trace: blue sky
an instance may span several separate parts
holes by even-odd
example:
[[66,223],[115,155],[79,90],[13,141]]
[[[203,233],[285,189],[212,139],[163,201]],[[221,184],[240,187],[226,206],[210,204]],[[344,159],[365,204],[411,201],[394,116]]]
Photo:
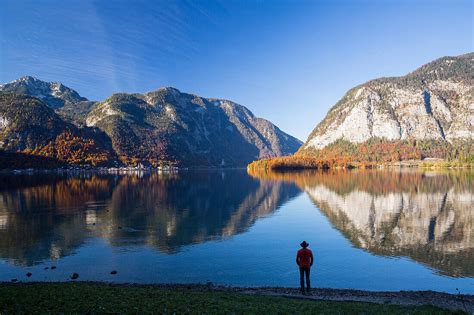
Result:
[[176,1],[131,1],[1,0],[0,8],[0,82],[7,82],[24,75],[32,75],[46,81],[59,81],[77,90],[81,95],[94,100],[102,100],[115,92],[146,92],[166,85],[203,96],[230,99],[246,106],[258,116],[269,119],[285,131],[304,140],[329,109],[351,87],[377,77],[403,75],[425,63],[442,56],[463,54],[474,50],[474,0],[418,1],[414,0],[386,1],[381,0],[325,1],[282,0]]

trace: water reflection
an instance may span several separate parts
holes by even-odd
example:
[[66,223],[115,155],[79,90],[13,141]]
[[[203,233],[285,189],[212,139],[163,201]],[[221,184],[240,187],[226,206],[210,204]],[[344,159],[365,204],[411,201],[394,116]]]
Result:
[[251,174],[263,178],[296,183],[311,199],[337,229],[357,247],[378,255],[399,256],[406,256],[434,268],[443,274],[456,277],[466,276],[470,277],[474,276],[474,204],[474,173],[468,171],[450,172],[386,171],[338,171],[334,172],[270,173]]
[[44,175],[24,176],[0,176],[0,257],[14,264],[23,265],[32,265],[47,259],[57,259],[71,254],[90,237],[103,237],[113,246],[147,245],[169,253],[177,252],[182,246],[231,236],[245,231],[259,218],[270,214],[285,202],[299,194],[300,190],[292,183],[261,181],[252,178],[243,172],[195,172],[180,174],[153,174],[142,176],[121,176],[84,174],[79,176]]
[[112,192],[113,181],[97,177],[85,177],[71,178],[50,174],[46,176],[0,176],[0,256],[14,263],[29,265],[46,258],[56,259],[69,255],[84,242],[87,219],[87,210],[90,202],[104,198]]
[[[30,266],[50,259],[54,260],[71,255],[91,238],[103,238],[113,249],[123,251],[140,245],[165,253],[176,253],[184,246],[215,240],[220,240],[246,231],[259,219],[272,213],[287,201],[305,192],[336,229],[356,247],[377,255],[407,257],[433,268],[442,274],[457,277],[474,277],[474,172],[375,171],[275,173],[248,174],[239,171],[215,172],[188,172],[177,174],[158,174],[121,176],[90,174],[71,176],[57,174],[0,176],[0,258],[14,265]],[[274,235],[281,233],[283,226],[271,228]]]
[[122,180],[113,192],[103,221],[107,221],[108,229],[104,234],[113,245],[136,244],[146,244],[156,247],[165,252],[172,252],[184,245],[198,243],[214,239],[220,239],[240,233],[249,228],[257,219],[273,212],[283,203],[298,194],[299,190],[296,186],[283,183],[276,184],[265,181],[259,181],[253,180],[243,173],[210,173],[192,173],[185,176],[171,176],[161,177],[157,174],[141,179],[132,179]]

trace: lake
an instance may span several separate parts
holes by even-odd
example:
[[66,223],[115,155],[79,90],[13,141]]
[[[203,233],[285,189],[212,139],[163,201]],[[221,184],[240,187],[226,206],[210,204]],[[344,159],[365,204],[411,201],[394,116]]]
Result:
[[[372,290],[435,290],[455,293],[457,287],[463,293],[474,294],[474,171],[425,171],[407,170],[367,170],[285,173],[248,173],[244,170],[184,171],[176,173],[140,173],[124,175],[90,173],[0,174],[0,281],[67,281],[73,272],[78,272],[80,280],[144,283],[211,283],[239,286],[299,286],[299,272],[295,264],[295,256],[301,241],[306,239],[315,255],[315,264],[312,270],[312,283],[314,287],[348,288]],[[117,275],[109,274],[116,269]]]

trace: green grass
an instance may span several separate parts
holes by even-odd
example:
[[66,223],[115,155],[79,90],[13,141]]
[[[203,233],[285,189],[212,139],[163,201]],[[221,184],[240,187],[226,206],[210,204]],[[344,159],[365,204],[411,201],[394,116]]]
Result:
[[398,314],[448,314],[449,312],[431,306],[415,307],[409,307],[352,302],[334,302],[299,300],[280,297],[253,296],[230,292],[200,291],[185,288],[171,289],[148,286],[122,286],[103,284],[79,283],[69,283],[59,284],[4,285],[0,287],[0,314],[27,314],[88,313],[137,313],[180,314],[184,313],[201,314],[305,314]]

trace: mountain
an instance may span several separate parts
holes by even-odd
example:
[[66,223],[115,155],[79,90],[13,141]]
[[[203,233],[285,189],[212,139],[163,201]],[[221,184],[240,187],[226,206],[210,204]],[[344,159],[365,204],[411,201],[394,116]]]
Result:
[[88,100],[81,96],[75,91],[58,82],[45,82],[30,76],[25,76],[13,81],[12,82],[0,85],[0,91],[17,94],[26,94],[40,99],[54,109]]
[[0,92],[29,95],[39,99],[52,108],[65,120],[80,126],[84,125],[84,121],[85,117],[92,107],[96,102],[87,100],[88,99],[81,96],[74,90],[58,82],[45,82],[31,76],[25,76],[8,83],[0,85]]
[[[169,164],[185,166],[243,166],[255,159],[293,154],[301,144],[299,140],[283,132],[269,121],[254,116],[247,108],[227,100],[202,98],[198,96],[181,92],[173,88],[163,88],[156,91],[143,94],[114,94],[102,102],[94,102],[82,97],[75,91],[59,83],[47,83],[32,77],[23,77],[12,82],[0,86],[0,150],[7,152],[17,152],[57,158],[63,163],[102,165],[106,163],[132,165],[140,163],[154,165]],[[79,141],[80,145],[69,145],[67,156],[52,149],[56,145],[70,143],[72,138]],[[94,145],[97,149],[92,157],[86,155]]]
[[303,146],[298,151],[297,155],[315,155],[318,151],[336,143],[347,142],[354,144],[363,144],[377,139],[385,141],[397,142],[424,141],[448,146],[461,141],[472,141],[474,134],[474,52],[456,57],[444,57],[423,66],[413,72],[401,77],[382,78],[370,81],[349,90],[339,102],[332,107],[326,116],[314,129]]
[[161,160],[177,161],[186,165],[196,164],[206,166],[217,165],[242,166],[255,159],[293,154],[299,147],[301,142],[285,133],[268,121],[254,116],[247,108],[227,100],[209,99],[181,92],[173,88],[163,88],[153,92],[142,94],[114,94],[103,102],[96,105],[87,116],[86,121],[87,126],[95,126],[106,132],[112,140],[115,151],[127,164],[131,159],[146,160],[154,164]]
[[[65,121],[40,99],[23,94],[0,93],[0,149],[10,153],[23,153],[16,158],[10,155],[5,156],[10,161],[4,161],[0,155],[1,166],[6,166],[3,162],[16,166],[20,159],[24,161],[24,154],[51,158],[59,162],[54,164],[69,164],[74,163],[97,165],[109,164],[115,156],[111,151],[112,147],[105,134],[96,128],[81,129],[70,123]],[[42,164],[45,159],[39,159]]]

